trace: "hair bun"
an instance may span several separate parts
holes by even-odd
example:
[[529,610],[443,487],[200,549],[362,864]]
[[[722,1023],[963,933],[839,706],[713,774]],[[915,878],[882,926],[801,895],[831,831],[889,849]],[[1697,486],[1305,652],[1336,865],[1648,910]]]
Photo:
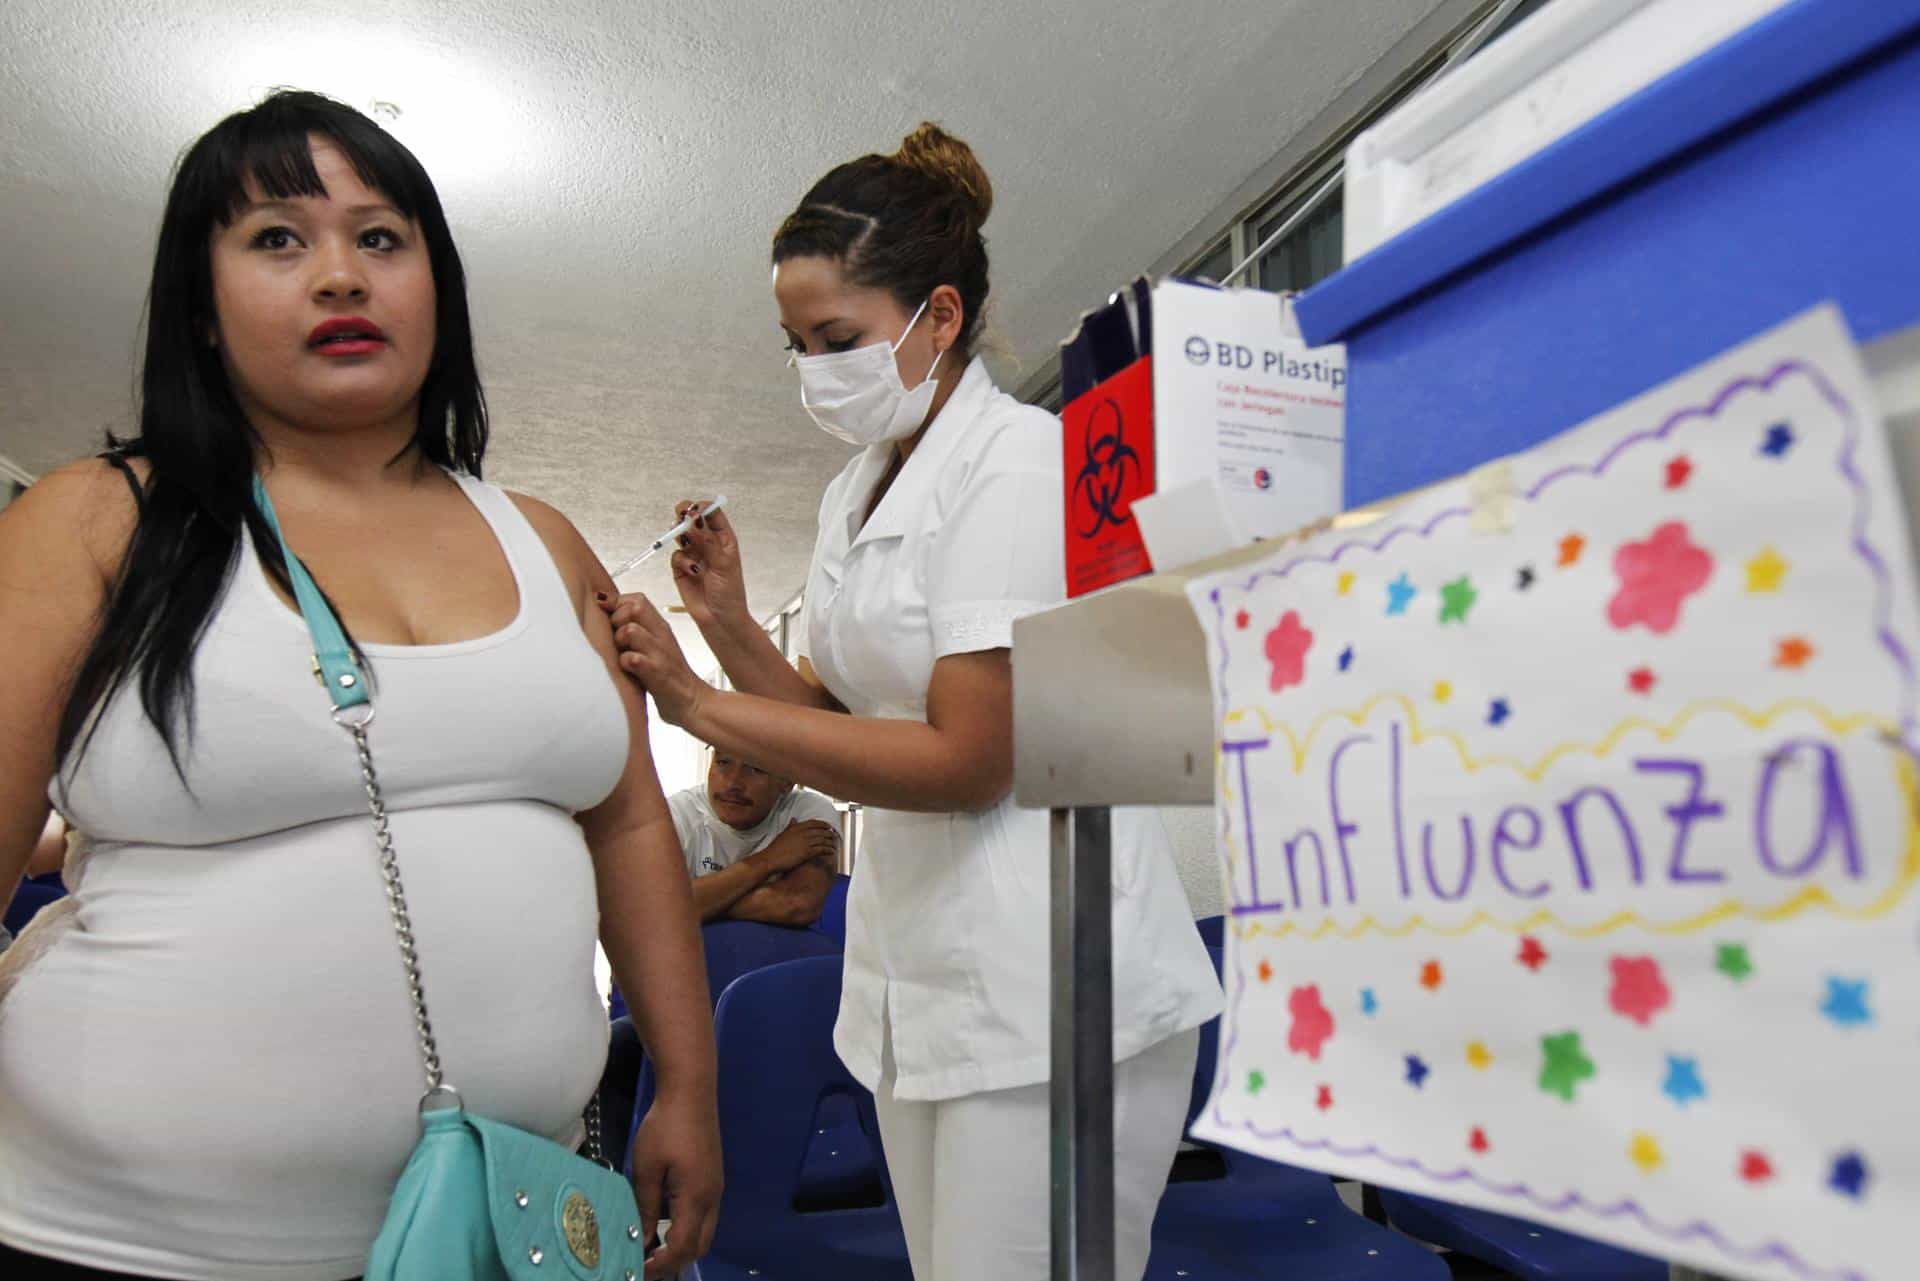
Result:
[[990,214],[993,203],[992,185],[984,169],[967,143],[955,137],[933,122],[925,122],[904,139],[892,159],[898,163],[920,171],[953,187],[970,208],[975,226],[984,225]]

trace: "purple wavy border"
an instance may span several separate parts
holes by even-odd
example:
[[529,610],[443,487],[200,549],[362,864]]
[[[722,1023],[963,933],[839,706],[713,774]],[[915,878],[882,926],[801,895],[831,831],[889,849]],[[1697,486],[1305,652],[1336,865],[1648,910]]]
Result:
[[1825,1270],[1808,1263],[1786,1245],[1775,1241],[1755,1248],[1738,1247],[1710,1223],[1700,1219],[1677,1229],[1654,1220],[1637,1201],[1627,1198],[1608,1206],[1589,1201],[1576,1191],[1557,1198],[1540,1197],[1523,1183],[1500,1184],[1463,1167],[1447,1173],[1431,1169],[1416,1158],[1394,1156],[1370,1144],[1349,1148],[1324,1140],[1303,1140],[1286,1128],[1268,1132],[1250,1124],[1231,1126],[1220,1120],[1216,1107],[1214,1120],[1225,1129],[1240,1129],[1267,1140],[1281,1139],[1305,1151],[1325,1151],[1345,1159],[1373,1158],[1441,1183],[1469,1182],[1498,1195],[1522,1198],[1545,1210],[1566,1211],[1577,1207],[1602,1218],[1632,1217],[1653,1234],[1675,1242],[1698,1238],[1711,1242],[1726,1258],[1748,1264],[1782,1262],[1801,1276],[1826,1281],[1870,1281],[1866,1274],[1851,1268]]
[[[1907,752],[1915,753],[1916,672],[1912,656],[1891,625],[1893,579],[1885,561],[1866,538],[1871,503],[1856,458],[1862,432],[1854,409],[1818,368],[1800,359],[1785,359],[1758,378],[1744,375],[1727,383],[1706,404],[1678,409],[1654,428],[1627,434],[1593,464],[1570,464],[1545,474],[1521,498],[1532,503],[1553,484],[1572,476],[1602,476],[1631,446],[1665,439],[1687,421],[1717,416],[1736,393],[1769,391],[1791,374],[1803,375],[1844,421],[1845,433],[1835,466],[1856,496],[1851,546],[1876,579],[1875,635],[1899,671],[1902,690],[1901,728]],[[1678,1242],[1704,1238],[1728,1258],[1743,1263],[1779,1262],[1809,1281],[1870,1281],[1865,1274],[1853,1269],[1828,1270],[1814,1266],[1778,1240],[1753,1248],[1739,1247],[1704,1219],[1674,1227],[1655,1220],[1638,1202],[1628,1197],[1610,1206],[1592,1203],[1576,1192],[1545,1198],[1523,1183],[1497,1184],[1464,1167],[1448,1173],[1430,1169],[1417,1158],[1396,1156],[1372,1144],[1347,1149],[1327,1140],[1304,1140],[1287,1128],[1267,1132],[1250,1123],[1228,1123],[1220,1109],[1219,1086],[1230,1077],[1229,1062],[1238,1042],[1238,1011],[1248,985],[1235,948],[1232,1034],[1221,1052],[1211,1120],[1224,1131],[1240,1130],[1267,1141],[1284,1141],[1304,1151],[1323,1151],[1345,1159],[1371,1158],[1442,1184],[1467,1181],[1497,1196],[1522,1199],[1543,1210],[1561,1213],[1577,1206],[1603,1218],[1633,1217],[1652,1235]],[[1447,521],[1472,515],[1469,507],[1451,507],[1438,512],[1422,526],[1400,525],[1374,540],[1355,538],[1327,553],[1296,556],[1281,566],[1257,570],[1238,585],[1243,592],[1266,578],[1284,578],[1301,565],[1337,563],[1347,552],[1359,549],[1380,552],[1403,534],[1425,539]],[[1208,594],[1215,611],[1220,654],[1217,707],[1225,708],[1229,656],[1220,587]],[[1231,836],[1232,814],[1224,813],[1222,835]]]

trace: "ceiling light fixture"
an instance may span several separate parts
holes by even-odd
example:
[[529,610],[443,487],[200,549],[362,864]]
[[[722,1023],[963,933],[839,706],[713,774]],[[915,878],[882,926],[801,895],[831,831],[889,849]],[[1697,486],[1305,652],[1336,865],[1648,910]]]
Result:
[[261,100],[268,86],[295,86],[316,91],[361,108],[416,154],[443,190],[487,184],[515,170],[529,137],[525,113],[500,87],[501,77],[477,51],[454,51],[424,43],[414,32],[370,31],[329,18],[312,17],[275,29],[271,35],[233,51],[227,97],[236,109]]

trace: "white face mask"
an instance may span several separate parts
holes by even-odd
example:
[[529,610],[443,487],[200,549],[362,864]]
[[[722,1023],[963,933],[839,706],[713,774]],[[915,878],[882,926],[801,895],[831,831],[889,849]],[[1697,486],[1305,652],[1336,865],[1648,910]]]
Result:
[[894,355],[927,307],[923,302],[896,344],[883,341],[845,352],[797,357],[803,406],[820,429],[849,444],[862,447],[908,437],[925,422],[938,386],[933,375],[944,352],[937,355],[924,380],[910,391],[903,384]]

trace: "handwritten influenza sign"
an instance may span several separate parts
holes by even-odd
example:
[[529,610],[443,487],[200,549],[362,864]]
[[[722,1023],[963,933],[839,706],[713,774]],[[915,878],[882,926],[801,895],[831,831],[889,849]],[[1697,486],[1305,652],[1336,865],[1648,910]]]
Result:
[[1417,497],[1373,524],[1331,531],[1189,588],[1207,634],[1219,717],[1218,817],[1231,909],[1220,1070],[1198,1133],[1275,1159],[1522,1217],[1731,1276],[1808,1281],[1892,1281],[1913,1276],[1912,1211],[1920,1202],[1920,795],[1915,766],[1917,623],[1907,526],[1865,377],[1837,314],[1823,308],[1528,453]]

